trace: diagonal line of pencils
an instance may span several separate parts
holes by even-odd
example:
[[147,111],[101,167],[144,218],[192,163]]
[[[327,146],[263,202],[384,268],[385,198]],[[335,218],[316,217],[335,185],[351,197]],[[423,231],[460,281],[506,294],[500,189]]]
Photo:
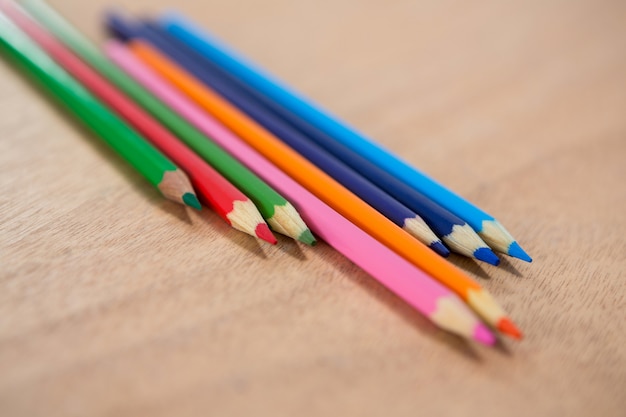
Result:
[[200,201],[210,207],[232,227],[274,244],[278,243],[271,230],[311,245],[316,244],[312,231],[441,328],[490,346],[496,342],[493,329],[518,339],[522,333],[486,289],[444,259],[451,251],[495,265],[500,261],[495,251],[530,262],[531,258],[497,220],[272,79],[184,18],[169,14],[155,21],[133,21],[111,13],[105,19],[108,30],[122,42],[110,41],[103,48],[108,58],[42,0],[24,0],[23,8],[10,0],[0,0],[0,51],[112,147],[167,198],[200,209]]

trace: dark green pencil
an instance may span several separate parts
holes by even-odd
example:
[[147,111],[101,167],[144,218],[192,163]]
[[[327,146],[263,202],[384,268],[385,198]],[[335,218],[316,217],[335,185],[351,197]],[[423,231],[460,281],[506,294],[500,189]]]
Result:
[[215,143],[213,139],[208,137],[191,125],[152,94],[132,79],[105,56],[88,40],[47,4],[41,1],[23,1],[22,6],[43,25],[72,49],[95,69],[108,78],[134,100],[160,121],[198,154],[235,185],[255,203],[262,215],[276,232],[284,234],[308,244],[314,244],[315,240],[310,231],[293,206],[277,192]]
[[109,145],[136,169],[167,198],[173,201],[191,206],[197,209],[201,208],[187,175],[110,111],[59,66],[25,34],[0,12],[0,50],[28,74],[55,99]]

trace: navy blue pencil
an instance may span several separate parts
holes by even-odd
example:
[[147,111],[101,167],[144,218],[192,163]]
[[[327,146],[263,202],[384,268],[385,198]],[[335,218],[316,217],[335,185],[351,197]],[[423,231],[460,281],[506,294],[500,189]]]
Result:
[[[345,182],[340,181],[345,186],[399,226],[442,256],[448,256],[450,252],[422,218],[350,168],[312,142],[295,140],[286,143],[335,178],[344,178]],[[191,58],[178,50],[171,40],[155,29],[143,24],[129,24],[116,15],[110,14],[107,17],[107,25],[110,31],[121,39],[140,38],[146,40],[177,61],[184,67],[198,65]],[[246,98],[242,96],[237,100],[232,100],[234,93],[226,94],[221,90],[217,91],[244,111],[253,110],[252,106],[241,107],[240,103]],[[255,114],[249,114],[252,118],[256,119]],[[276,134],[273,130],[266,126],[269,130]]]
[[[364,195],[343,180],[343,176],[322,164],[319,160],[300,147],[310,145],[301,145],[293,142],[304,141],[313,142],[326,152],[334,156],[343,165],[352,168],[352,174],[359,174],[378,187],[378,191],[382,191],[422,217],[431,228],[454,252],[488,262],[495,265],[499,264],[499,259],[468,223],[448,210],[394,176],[354,150],[331,137],[316,127],[303,121],[297,126],[289,122],[294,118],[285,119],[284,109],[273,101],[231,75],[154,23],[145,23],[147,39],[153,37],[167,43],[177,50],[181,57],[185,55],[202,66],[203,72],[188,69],[202,81],[209,84],[241,109],[246,105],[245,111],[261,124],[340,182],[368,203],[376,208]],[[246,110],[260,104],[267,110],[259,118]],[[284,135],[285,123],[292,128]],[[293,135],[293,130],[298,130],[300,134]],[[255,107],[255,114],[259,113]]]
[[211,61],[229,74],[275,103],[280,109],[279,115],[306,134],[306,124],[310,124],[329,135],[335,140],[351,148],[446,209],[466,221],[492,249],[529,262],[533,261],[503,226],[492,216],[411,166],[395,155],[298,94],[232,50],[227,46],[186,19],[170,12],[159,19],[159,25],[170,34]]
[[[371,199],[373,195],[381,193],[387,198],[392,197],[407,208],[420,215],[438,236],[455,252],[496,265],[500,262],[495,254],[465,221],[447,210],[350,149],[322,133],[326,139],[325,143],[314,141],[264,105],[267,99],[215,65],[204,57],[156,25],[148,23],[140,30],[146,32],[145,39],[149,41],[153,38],[153,44],[161,49],[201,80],[225,97],[286,143],[389,218],[394,221],[392,217],[378,207]],[[367,185],[378,185],[373,189],[362,186],[364,178],[370,181]],[[365,168],[366,176],[357,168]]]
[[[151,23],[146,23],[138,29],[142,34],[138,35],[149,41],[178,62],[200,80],[226,98],[286,143],[326,172],[393,221],[390,215],[376,207],[362,187],[357,186],[364,178],[370,181],[369,185],[376,185],[376,193],[382,192],[423,218],[430,227],[454,252],[481,260],[494,265],[499,265],[499,258],[465,221],[371,162],[348,147],[338,142],[321,132],[317,135],[326,139],[323,143],[316,141],[271,110],[277,106],[263,95],[252,89],[170,34],[158,25]],[[344,174],[346,166],[353,169],[348,174]],[[329,167],[338,163],[342,167]],[[321,151],[324,155],[312,155]],[[351,179],[356,175],[359,179]],[[312,146],[313,142],[319,146]]]
[[289,124],[260,104],[238,83],[196,53],[155,26],[137,26],[137,36],[149,41],[179,63],[199,79],[222,95],[298,152],[304,156],[391,220],[402,226],[401,222],[409,212],[413,217],[417,212],[436,233],[456,252],[497,265],[499,260],[468,224],[409,187],[404,187],[404,194],[410,195],[413,207],[409,207],[391,196],[350,167]]

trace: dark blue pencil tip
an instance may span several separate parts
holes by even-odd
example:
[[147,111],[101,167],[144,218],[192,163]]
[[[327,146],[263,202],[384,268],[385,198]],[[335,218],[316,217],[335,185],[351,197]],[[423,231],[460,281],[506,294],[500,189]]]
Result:
[[473,256],[477,259],[488,263],[495,266],[499,266],[500,260],[494,252],[490,249],[486,247],[482,247],[475,250]]
[[508,249],[508,255],[522,260],[528,262],[532,262],[532,258],[524,251],[516,241],[512,242],[514,243],[511,243]]
[[120,12],[116,10],[110,10],[105,13],[103,18],[106,30],[113,36],[122,42],[126,42],[132,39],[134,34],[134,28],[128,23]]
[[432,242],[429,246],[432,250],[438,254],[443,257],[447,257],[451,254],[449,250],[441,241]]

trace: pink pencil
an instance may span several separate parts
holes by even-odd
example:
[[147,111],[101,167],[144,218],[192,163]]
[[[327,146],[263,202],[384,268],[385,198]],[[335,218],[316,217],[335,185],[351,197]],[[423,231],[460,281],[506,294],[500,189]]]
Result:
[[292,201],[297,207],[302,217],[315,233],[330,245],[427,317],[441,328],[488,345],[495,344],[495,337],[491,332],[462,301],[459,297],[343,217],[301,186],[246,144],[217,121],[186,98],[139,60],[121,44],[115,41],[109,41],[104,48],[108,56],[145,87],[170,106],[200,130],[211,137],[225,149]]

